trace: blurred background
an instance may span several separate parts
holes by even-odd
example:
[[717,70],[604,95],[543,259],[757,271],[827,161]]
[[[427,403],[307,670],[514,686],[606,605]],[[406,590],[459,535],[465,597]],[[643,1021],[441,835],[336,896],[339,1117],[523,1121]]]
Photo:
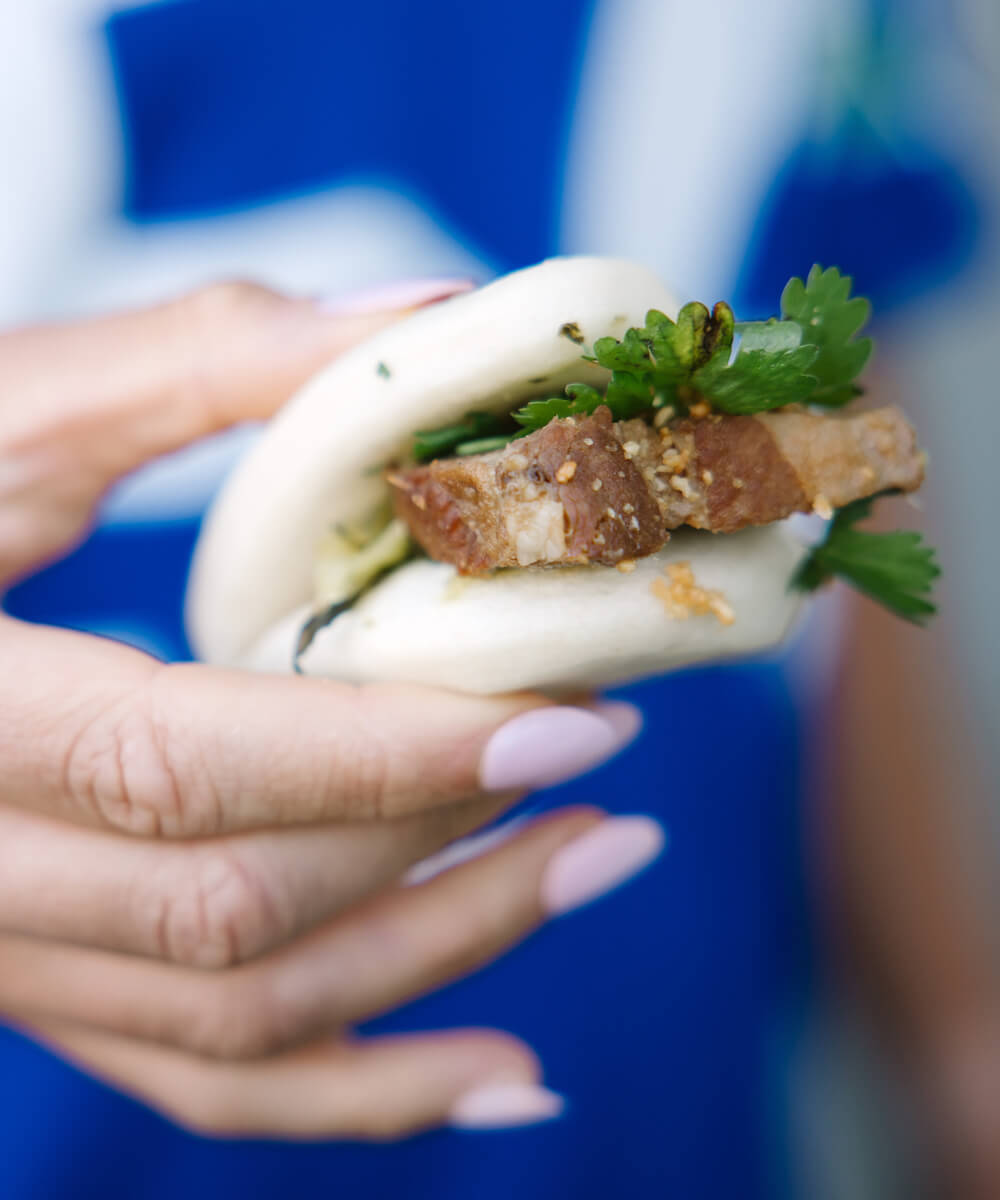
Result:
[[[149,302],[217,277],[250,277],[293,292],[333,295],[399,277],[467,274],[483,280],[555,253],[615,253],[649,263],[682,299],[730,299],[742,319],[773,314],[784,281],[818,261],[849,273],[875,306],[872,393],[904,405],[931,454],[920,510],[903,505],[892,517],[928,531],[942,559],[941,614],[929,631],[909,629],[835,590],[821,598],[787,650],[771,660],[693,671],[628,690],[647,710],[647,732],[624,760],[581,783],[532,800],[534,808],[580,799],[657,813],[672,832],[665,864],[603,907],[541,936],[480,976],[377,1024],[384,1029],[495,1021],[529,1038],[574,1106],[560,1126],[477,1139],[440,1133],[397,1148],[221,1146],[193,1139],[0,1030],[0,1152],[11,1197],[80,1197],[316,1194],[440,1197],[801,1197],[817,1200],[1000,1196],[1000,1000],[997,933],[1000,796],[1000,564],[992,518],[1000,417],[994,358],[1000,320],[1000,5],[992,0],[510,0],[501,5],[399,0],[171,0],[139,5],[83,0],[0,0],[0,324],[7,326]],[[10,592],[5,607],[17,615],[118,636],[172,659],[189,655],[179,616],[186,566],[204,504],[255,430],[238,430],[147,469],[109,496],[100,527],[78,552]],[[707,714],[713,742],[701,747],[689,713]]]

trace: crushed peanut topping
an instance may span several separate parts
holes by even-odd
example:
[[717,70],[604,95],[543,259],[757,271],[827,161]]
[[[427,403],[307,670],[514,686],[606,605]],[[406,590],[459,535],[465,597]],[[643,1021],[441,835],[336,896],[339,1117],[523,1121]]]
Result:
[[634,513],[635,509],[634,505],[628,502],[623,505],[623,511],[628,514]]
[[664,467],[673,473],[680,472],[686,470],[689,463],[690,455],[688,450],[666,449],[661,457],[661,461]]
[[623,451],[626,458],[630,460],[640,453],[641,448],[638,442],[631,440],[623,444]]
[[675,411],[674,407],[668,405],[656,411],[653,420],[654,428],[662,429],[675,415]]
[[710,486],[714,480],[714,476],[712,470],[704,469],[701,475],[702,480],[705,485]]
[[600,491],[603,485],[602,480],[598,479],[594,479],[591,486],[594,492]]
[[833,516],[833,508],[829,500],[823,494],[819,494],[814,498],[813,505],[813,512],[818,516],[825,520],[830,520]]
[[632,573],[636,568],[636,563],[634,559],[623,559],[618,563],[616,565],[616,569],[623,573]]
[[594,534],[592,541],[596,544],[601,545],[605,545],[605,538],[603,534],[599,532]]
[[422,511],[426,510],[427,503],[426,498],[420,493],[415,492],[410,495],[411,501],[415,507]]
[[577,463],[572,460],[566,460],[561,464],[556,473],[555,478],[558,483],[563,484],[570,482],[573,478],[577,469]]
[[668,615],[676,619],[687,619],[692,616],[714,615],[720,623],[727,626],[734,623],[735,613],[721,591],[701,588],[696,582],[690,562],[685,561],[668,564],[663,571],[666,578],[657,577],[651,585],[651,592],[663,606]]
[[669,481],[670,486],[679,493],[689,500],[694,499],[694,492],[689,481],[686,476],[680,475],[672,475]]

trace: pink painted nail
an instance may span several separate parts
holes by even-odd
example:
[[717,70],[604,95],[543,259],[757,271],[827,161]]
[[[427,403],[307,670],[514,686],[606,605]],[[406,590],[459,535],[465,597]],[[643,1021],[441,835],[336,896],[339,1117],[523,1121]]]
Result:
[[611,725],[623,740],[623,745],[632,742],[644,726],[642,711],[634,705],[624,701],[602,700],[589,705],[590,709]]
[[665,844],[664,830],[655,820],[642,816],[610,818],[561,848],[550,859],[542,879],[541,894],[543,906],[550,915],[557,916],[577,908],[601,896],[633,877],[660,854]]
[[505,1084],[501,1083],[474,1088],[460,1096],[453,1106],[449,1115],[449,1123],[454,1127],[462,1129],[481,1129],[514,1127],[553,1119],[564,1111],[564,1100],[559,1094],[541,1086],[513,1083]]
[[510,720],[494,733],[484,749],[480,763],[480,782],[485,791],[530,790],[551,786],[571,779],[604,762],[631,741],[638,727],[637,721],[627,728],[620,714],[614,723],[595,711],[571,707],[551,707],[532,710]]
[[475,281],[465,278],[436,278],[401,280],[378,285],[351,293],[321,298],[316,302],[322,311],[333,315],[358,316],[381,312],[398,311],[418,308],[475,288]]

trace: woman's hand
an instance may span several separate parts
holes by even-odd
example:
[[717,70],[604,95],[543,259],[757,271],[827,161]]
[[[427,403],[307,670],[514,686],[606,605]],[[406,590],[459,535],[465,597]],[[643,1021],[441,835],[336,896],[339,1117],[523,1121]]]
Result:
[[[529,1048],[496,1030],[352,1041],[348,1027],[477,968],[517,942],[540,922],[591,898],[633,873],[658,853],[660,829],[645,818],[607,819],[594,810],[572,810],[521,826],[487,852],[408,881],[409,868],[492,819],[525,790],[571,777],[613,754],[635,734],[639,718],[628,705],[556,708],[536,697],[474,698],[412,687],[353,688],[324,681],[253,676],[194,665],[166,665],[112,642],[0,620],[0,1015],[192,1128],[291,1137],[394,1136],[445,1121],[478,1126],[541,1119],[558,1109],[558,1099],[538,1085],[538,1066]],[[249,285],[229,285],[130,316],[10,334],[0,340],[0,578],[9,581],[64,550],[87,529],[96,502],[115,479],[150,458],[237,421],[265,417],[320,364],[399,314],[381,307],[337,316]],[[404,308],[449,294],[447,282],[410,294]]]

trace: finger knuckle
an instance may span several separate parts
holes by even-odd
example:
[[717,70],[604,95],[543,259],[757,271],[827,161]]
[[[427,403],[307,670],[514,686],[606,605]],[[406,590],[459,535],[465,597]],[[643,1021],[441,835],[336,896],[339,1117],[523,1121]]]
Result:
[[169,1096],[163,1104],[163,1110],[178,1125],[189,1132],[201,1137],[220,1138],[250,1131],[243,1101],[238,1086],[232,1083],[216,1080],[208,1081],[203,1077],[198,1080],[198,1086],[187,1090],[183,1094]]
[[118,695],[88,715],[64,752],[63,787],[76,805],[113,830],[134,836],[181,838],[219,833],[223,822],[223,805],[210,760],[198,757],[204,749],[195,731],[185,731],[192,736],[177,737],[176,721],[169,718],[172,668],[166,665],[153,672],[143,684]]
[[240,979],[236,973],[229,975],[207,976],[190,990],[183,1003],[176,1007],[171,1028],[165,1033],[165,1039],[203,1064],[234,1063],[263,1057],[275,1048],[277,1037],[274,1023],[269,1015],[266,998],[254,984]]
[[184,874],[176,884],[169,880],[169,893],[164,895],[158,937],[164,956],[179,963],[199,968],[220,969],[232,967],[244,961],[281,936],[288,922],[288,917],[271,884],[231,847],[197,847],[197,852],[185,854]]
[[[380,820],[394,815],[395,807],[391,751],[373,707],[377,702],[376,693],[363,688],[358,690],[358,736],[345,745],[345,752],[339,765],[340,776],[339,787],[345,812],[349,816],[373,820]],[[419,781],[410,778],[411,787],[419,786]]]
[[246,278],[232,278],[212,282],[201,287],[188,294],[186,301],[193,317],[200,322],[206,321],[213,324],[221,320],[226,320],[244,311],[251,306],[269,302],[274,299],[275,293],[265,286]]
[[64,788],[74,804],[116,831],[138,836],[158,836],[182,825],[182,796],[177,775],[160,738],[148,704],[141,692],[118,697],[87,717],[65,751],[63,767]]

